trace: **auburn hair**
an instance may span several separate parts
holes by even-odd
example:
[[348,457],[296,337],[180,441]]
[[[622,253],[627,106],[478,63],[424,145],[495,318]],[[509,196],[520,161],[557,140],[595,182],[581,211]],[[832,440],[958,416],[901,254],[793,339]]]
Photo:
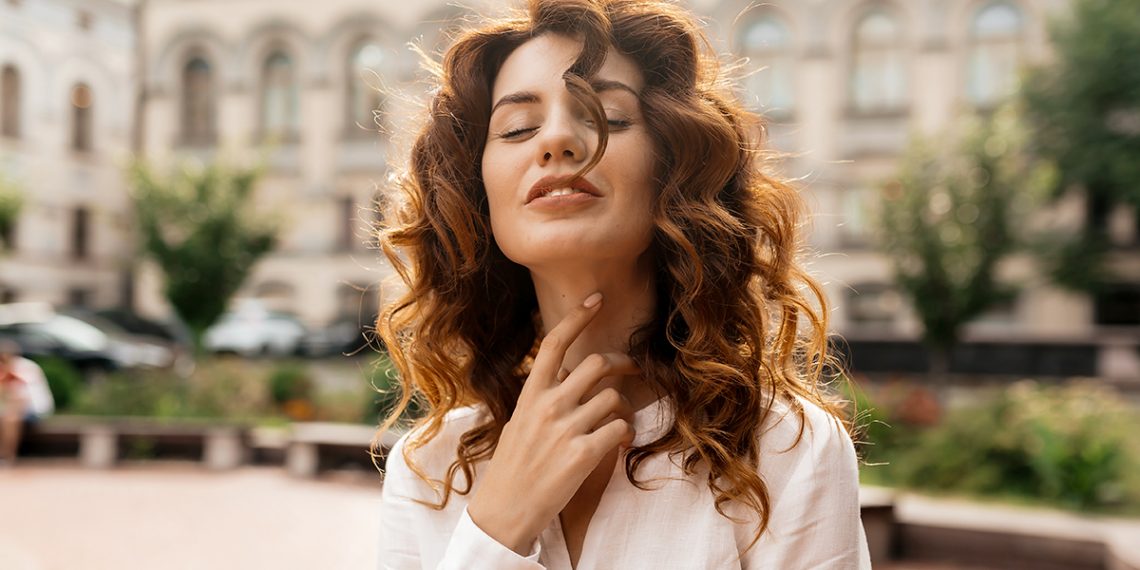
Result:
[[[646,80],[639,97],[645,126],[655,143],[657,196],[652,246],[658,302],[654,316],[631,336],[629,353],[672,402],[674,425],[655,441],[631,448],[624,461],[630,483],[645,488],[634,476],[640,464],[655,453],[679,456],[686,476],[703,466],[719,513],[727,517],[724,503],[735,500],[754,510],[760,519],[752,546],[768,526],[770,497],[758,470],[760,429],[777,399],[788,403],[801,420],[800,437],[806,418],[798,396],[841,418],[840,409],[823,397],[820,380],[833,363],[828,351],[827,302],[821,287],[797,261],[803,205],[794,187],[770,173],[760,143],[761,119],[741,106],[697,20],[670,2],[637,0],[531,0],[525,11],[459,33],[441,59],[425,120],[414,139],[407,167],[396,176],[378,243],[407,289],[383,309],[376,325],[399,372],[400,398],[380,429],[390,429],[414,400],[424,412],[403,452],[410,469],[431,485],[411,453],[438,435],[448,411],[480,403],[490,412],[485,422],[462,434],[435,508],[443,509],[452,493],[469,494],[474,463],[490,458],[515,405],[540,341],[535,290],[527,269],[507,259],[491,235],[481,164],[490,119],[492,85],[504,60],[521,44],[542,34],[562,34],[583,40],[582,52],[563,76],[571,93],[597,117],[602,109],[588,82],[611,48],[636,61]],[[579,175],[599,160],[606,142],[606,121],[599,119],[599,150]],[[458,489],[454,479],[461,470],[468,484]]]

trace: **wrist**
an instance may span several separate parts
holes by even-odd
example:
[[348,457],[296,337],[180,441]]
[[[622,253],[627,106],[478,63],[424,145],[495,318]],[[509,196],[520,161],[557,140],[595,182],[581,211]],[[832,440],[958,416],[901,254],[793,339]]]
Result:
[[474,500],[467,506],[468,514],[474,524],[485,534],[521,556],[526,556],[530,554],[531,548],[541,529],[536,529],[533,521],[529,520],[523,513],[513,512],[509,509],[493,508],[485,508]]

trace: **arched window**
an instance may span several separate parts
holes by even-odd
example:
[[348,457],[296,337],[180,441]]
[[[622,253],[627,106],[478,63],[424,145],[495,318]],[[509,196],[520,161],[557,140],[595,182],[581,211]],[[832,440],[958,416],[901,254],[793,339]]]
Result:
[[294,65],[291,57],[282,51],[275,51],[266,58],[262,72],[261,97],[262,134],[267,138],[288,138],[296,136],[299,124],[298,115],[298,88]]
[[756,20],[748,26],[741,38],[741,54],[755,63],[754,72],[748,77],[746,85],[750,95],[756,99],[762,109],[769,114],[778,115],[790,114],[794,108],[794,97],[792,47],[791,36],[787,27],[781,19],[769,13]]
[[348,134],[366,136],[375,132],[377,125],[374,112],[380,109],[382,103],[381,94],[378,89],[380,87],[381,67],[384,62],[384,52],[376,42],[366,40],[359,43],[351,53],[346,74],[347,88],[347,105],[348,113],[347,120]]
[[1017,71],[1020,63],[1023,26],[1023,18],[1019,8],[1008,2],[1001,1],[990,3],[979,10],[973,20],[971,30],[971,43],[969,56],[967,90],[970,101],[979,106],[989,106],[1011,94],[1016,87]]
[[14,138],[20,136],[20,77],[19,72],[13,65],[6,65],[0,73],[0,135]]
[[895,18],[884,9],[876,8],[867,12],[859,21],[854,30],[853,41],[853,56],[850,80],[850,91],[852,107],[856,112],[863,113],[886,112],[899,110],[905,105],[906,85],[903,57],[902,35]]
[[72,109],[71,145],[73,150],[86,152],[92,150],[93,144],[93,97],[90,89],[86,84],[80,83],[72,88],[70,101]]
[[215,128],[215,105],[212,68],[209,63],[201,57],[194,57],[187,62],[183,70],[182,81],[182,102],[181,123],[184,142],[190,144],[206,144],[214,142],[216,133]]

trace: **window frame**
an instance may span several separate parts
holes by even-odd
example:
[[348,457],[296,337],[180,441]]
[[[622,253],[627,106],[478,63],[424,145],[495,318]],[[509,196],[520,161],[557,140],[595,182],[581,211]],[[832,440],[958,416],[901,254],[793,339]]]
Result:
[[[797,97],[795,65],[796,49],[795,35],[789,16],[774,10],[766,10],[750,19],[736,38],[737,52],[754,64],[743,86],[748,98],[755,101],[764,115],[772,120],[785,121],[795,116],[797,111]],[[753,46],[748,38],[758,28],[769,23],[774,24],[782,36],[780,45],[764,46]],[[777,93],[782,83],[787,93],[787,103],[777,100],[773,94]],[[767,93],[762,93],[756,86],[764,76],[760,74],[767,74],[766,87]]]
[[[365,69],[375,73],[382,82],[381,68],[364,68],[357,63],[364,50],[373,47],[380,51],[383,57],[383,47],[380,41],[372,35],[365,35],[351,43],[344,59],[345,78],[344,85],[344,113],[346,138],[355,139],[367,139],[375,136],[382,125],[376,123],[377,112],[383,112],[385,101],[382,93],[376,91],[364,74]],[[369,110],[369,117],[364,117],[361,101],[365,99],[374,103]]]
[[[88,154],[93,153],[95,148],[94,135],[95,122],[94,117],[95,99],[93,91],[88,83],[82,81],[78,81],[71,87],[69,100],[71,120],[70,143],[71,150],[78,153]],[[86,103],[84,106],[82,99],[84,93],[86,97]]]
[[[192,146],[211,146],[217,143],[218,92],[216,71],[209,57],[202,53],[195,51],[190,53],[184,58],[179,77],[180,86],[179,119],[181,144]],[[200,61],[205,67],[205,111],[204,124],[200,128],[192,126],[191,108],[192,102],[190,67]]]
[[[990,0],[978,5],[973,11],[966,30],[967,48],[965,52],[965,79],[963,83],[966,101],[976,109],[986,110],[995,108],[1008,99],[1016,93],[1017,71],[1025,61],[1028,20],[1025,9],[1017,2],[1010,0]],[[987,89],[987,94],[981,94],[976,83],[976,69],[981,64],[976,62],[983,50],[998,51],[1012,47],[1013,55],[1012,71],[1006,79],[1010,84],[1002,91],[998,86],[990,85]],[[979,28],[982,19],[986,12],[1003,7],[1009,7],[1017,18],[1016,28],[996,35],[983,34]],[[992,60],[986,64],[991,72],[997,66]]]
[[[910,78],[907,59],[905,26],[899,11],[888,5],[877,3],[864,7],[853,21],[848,41],[850,55],[845,84],[846,90],[848,115],[862,117],[889,116],[901,116],[907,114],[911,103]],[[888,40],[875,41],[871,38],[861,37],[869,20],[877,16],[886,17],[893,27],[893,37]],[[870,71],[876,88],[883,93],[864,102],[857,82],[860,75]],[[893,101],[887,87],[893,74],[897,74],[899,89],[898,99]],[[876,68],[863,59],[868,57],[881,60]]]
[[22,75],[18,67],[12,63],[6,63],[0,69],[0,136],[13,139],[19,139],[22,135]]
[[[301,89],[297,61],[292,51],[286,45],[275,45],[266,50],[259,69],[259,86],[257,97],[260,139],[264,141],[271,140],[275,142],[294,143],[299,139],[301,104]],[[285,103],[290,109],[285,110],[284,120],[280,126],[270,124],[270,97],[274,94],[269,90],[275,88],[284,88]],[[284,59],[288,67],[288,78],[280,85],[274,85],[271,66],[277,58]]]

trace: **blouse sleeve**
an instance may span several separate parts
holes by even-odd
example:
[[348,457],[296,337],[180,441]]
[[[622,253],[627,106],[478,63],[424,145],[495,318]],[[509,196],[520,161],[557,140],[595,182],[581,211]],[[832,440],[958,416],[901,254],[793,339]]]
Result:
[[[406,434],[392,448],[388,454],[381,500],[380,569],[385,570],[498,570],[538,570],[546,568],[539,563],[540,548],[537,539],[528,556],[524,557],[498,542],[484,532],[472,521],[465,507],[454,526],[438,524],[445,519],[443,513],[417,503],[413,499],[434,500],[434,494],[407,466],[402,453]],[[441,553],[442,557],[436,563],[431,553]]]
[[783,453],[766,457],[772,464],[772,477],[764,477],[769,484],[771,507],[768,529],[757,543],[743,557],[742,568],[789,570],[823,568],[842,570],[862,570],[871,568],[868,548],[860,516],[858,462],[852,441],[845,430],[830,415],[812,404],[805,403],[805,416],[808,421],[799,444]]

